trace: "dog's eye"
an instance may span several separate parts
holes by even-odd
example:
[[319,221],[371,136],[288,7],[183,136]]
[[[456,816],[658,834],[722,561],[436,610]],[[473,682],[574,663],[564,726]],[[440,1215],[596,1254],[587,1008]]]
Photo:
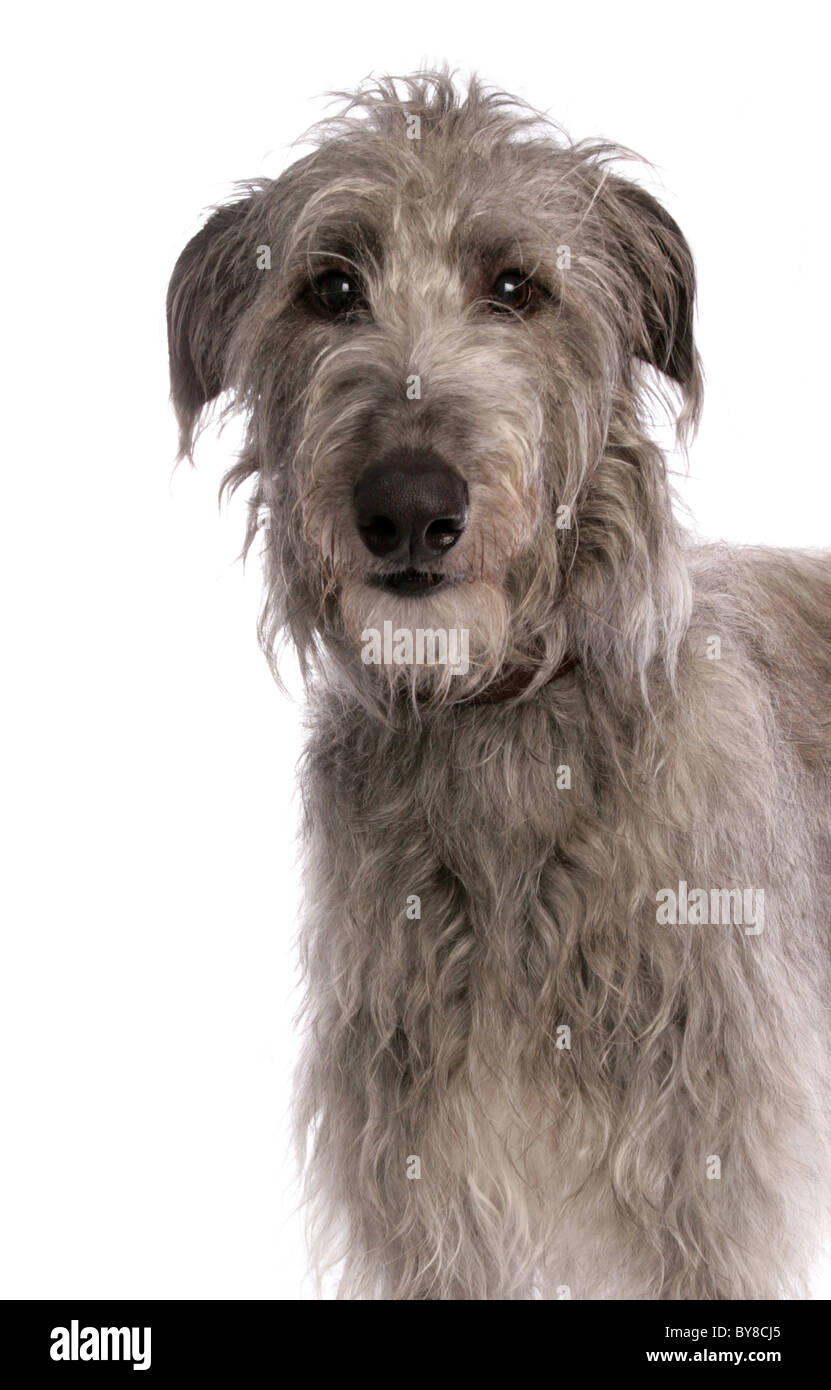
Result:
[[319,301],[326,311],[334,315],[346,314],[361,301],[361,292],[356,280],[340,270],[330,270],[321,274],[315,282],[315,291]]
[[520,312],[529,305],[533,294],[533,284],[529,277],[518,270],[510,270],[501,273],[497,278],[490,292],[491,307],[498,309],[509,309]]

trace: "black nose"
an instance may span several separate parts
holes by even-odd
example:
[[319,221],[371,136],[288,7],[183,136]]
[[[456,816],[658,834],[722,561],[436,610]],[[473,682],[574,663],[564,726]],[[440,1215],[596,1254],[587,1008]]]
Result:
[[355,522],[365,544],[374,556],[418,568],[446,554],[458,541],[466,526],[468,515],[468,490],[463,478],[431,450],[392,453],[367,468],[357,482],[354,493]]

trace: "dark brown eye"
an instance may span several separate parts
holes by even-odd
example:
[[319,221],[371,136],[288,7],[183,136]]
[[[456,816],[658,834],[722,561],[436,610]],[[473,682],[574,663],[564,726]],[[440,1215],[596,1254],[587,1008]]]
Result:
[[497,278],[490,292],[491,307],[498,309],[510,309],[514,311],[521,311],[529,305],[533,292],[533,285],[529,277],[519,270],[510,270],[501,273]]
[[335,315],[346,314],[361,301],[361,293],[356,279],[339,270],[329,270],[321,274],[315,282],[315,291],[319,301],[328,313]]

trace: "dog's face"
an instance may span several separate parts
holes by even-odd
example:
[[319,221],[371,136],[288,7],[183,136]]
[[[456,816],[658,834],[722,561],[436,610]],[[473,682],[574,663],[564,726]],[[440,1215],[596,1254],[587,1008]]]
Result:
[[615,623],[614,573],[654,569],[655,526],[667,527],[662,466],[640,427],[638,362],[656,367],[679,387],[693,413],[701,383],[692,338],[694,281],[691,257],[676,225],[651,197],[604,167],[613,151],[565,146],[533,126],[529,116],[473,86],[460,104],[446,78],[414,79],[404,99],[389,85],[360,96],[361,115],[330,124],[316,152],[213,216],[179,259],[168,294],[173,392],[187,451],[202,407],[226,388],[249,414],[248,442],[232,480],[256,473],[255,507],[269,509],[267,637],[285,625],[305,653],[322,641],[359,683],[378,678],[359,661],[366,631],[443,629],[467,632],[470,671],[459,681],[445,668],[382,664],[386,678],[462,699],[512,664],[549,670],[583,640],[575,620],[586,604],[602,624]]

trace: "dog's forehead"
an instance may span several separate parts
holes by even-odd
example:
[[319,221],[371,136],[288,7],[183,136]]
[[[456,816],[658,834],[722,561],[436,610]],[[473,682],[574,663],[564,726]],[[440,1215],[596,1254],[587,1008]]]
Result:
[[547,242],[562,240],[591,207],[574,161],[554,146],[530,150],[507,141],[484,156],[447,143],[433,151],[381,150],[348,143],[325,150],[309,171],[315,176],[294,228],[295,245],[314,255],[335,254],[357,262],[371,261],[378,270],[395,268],[396,279],[408,270],[441,263],[465,273],[481,265],[512,267],[538,255]]

